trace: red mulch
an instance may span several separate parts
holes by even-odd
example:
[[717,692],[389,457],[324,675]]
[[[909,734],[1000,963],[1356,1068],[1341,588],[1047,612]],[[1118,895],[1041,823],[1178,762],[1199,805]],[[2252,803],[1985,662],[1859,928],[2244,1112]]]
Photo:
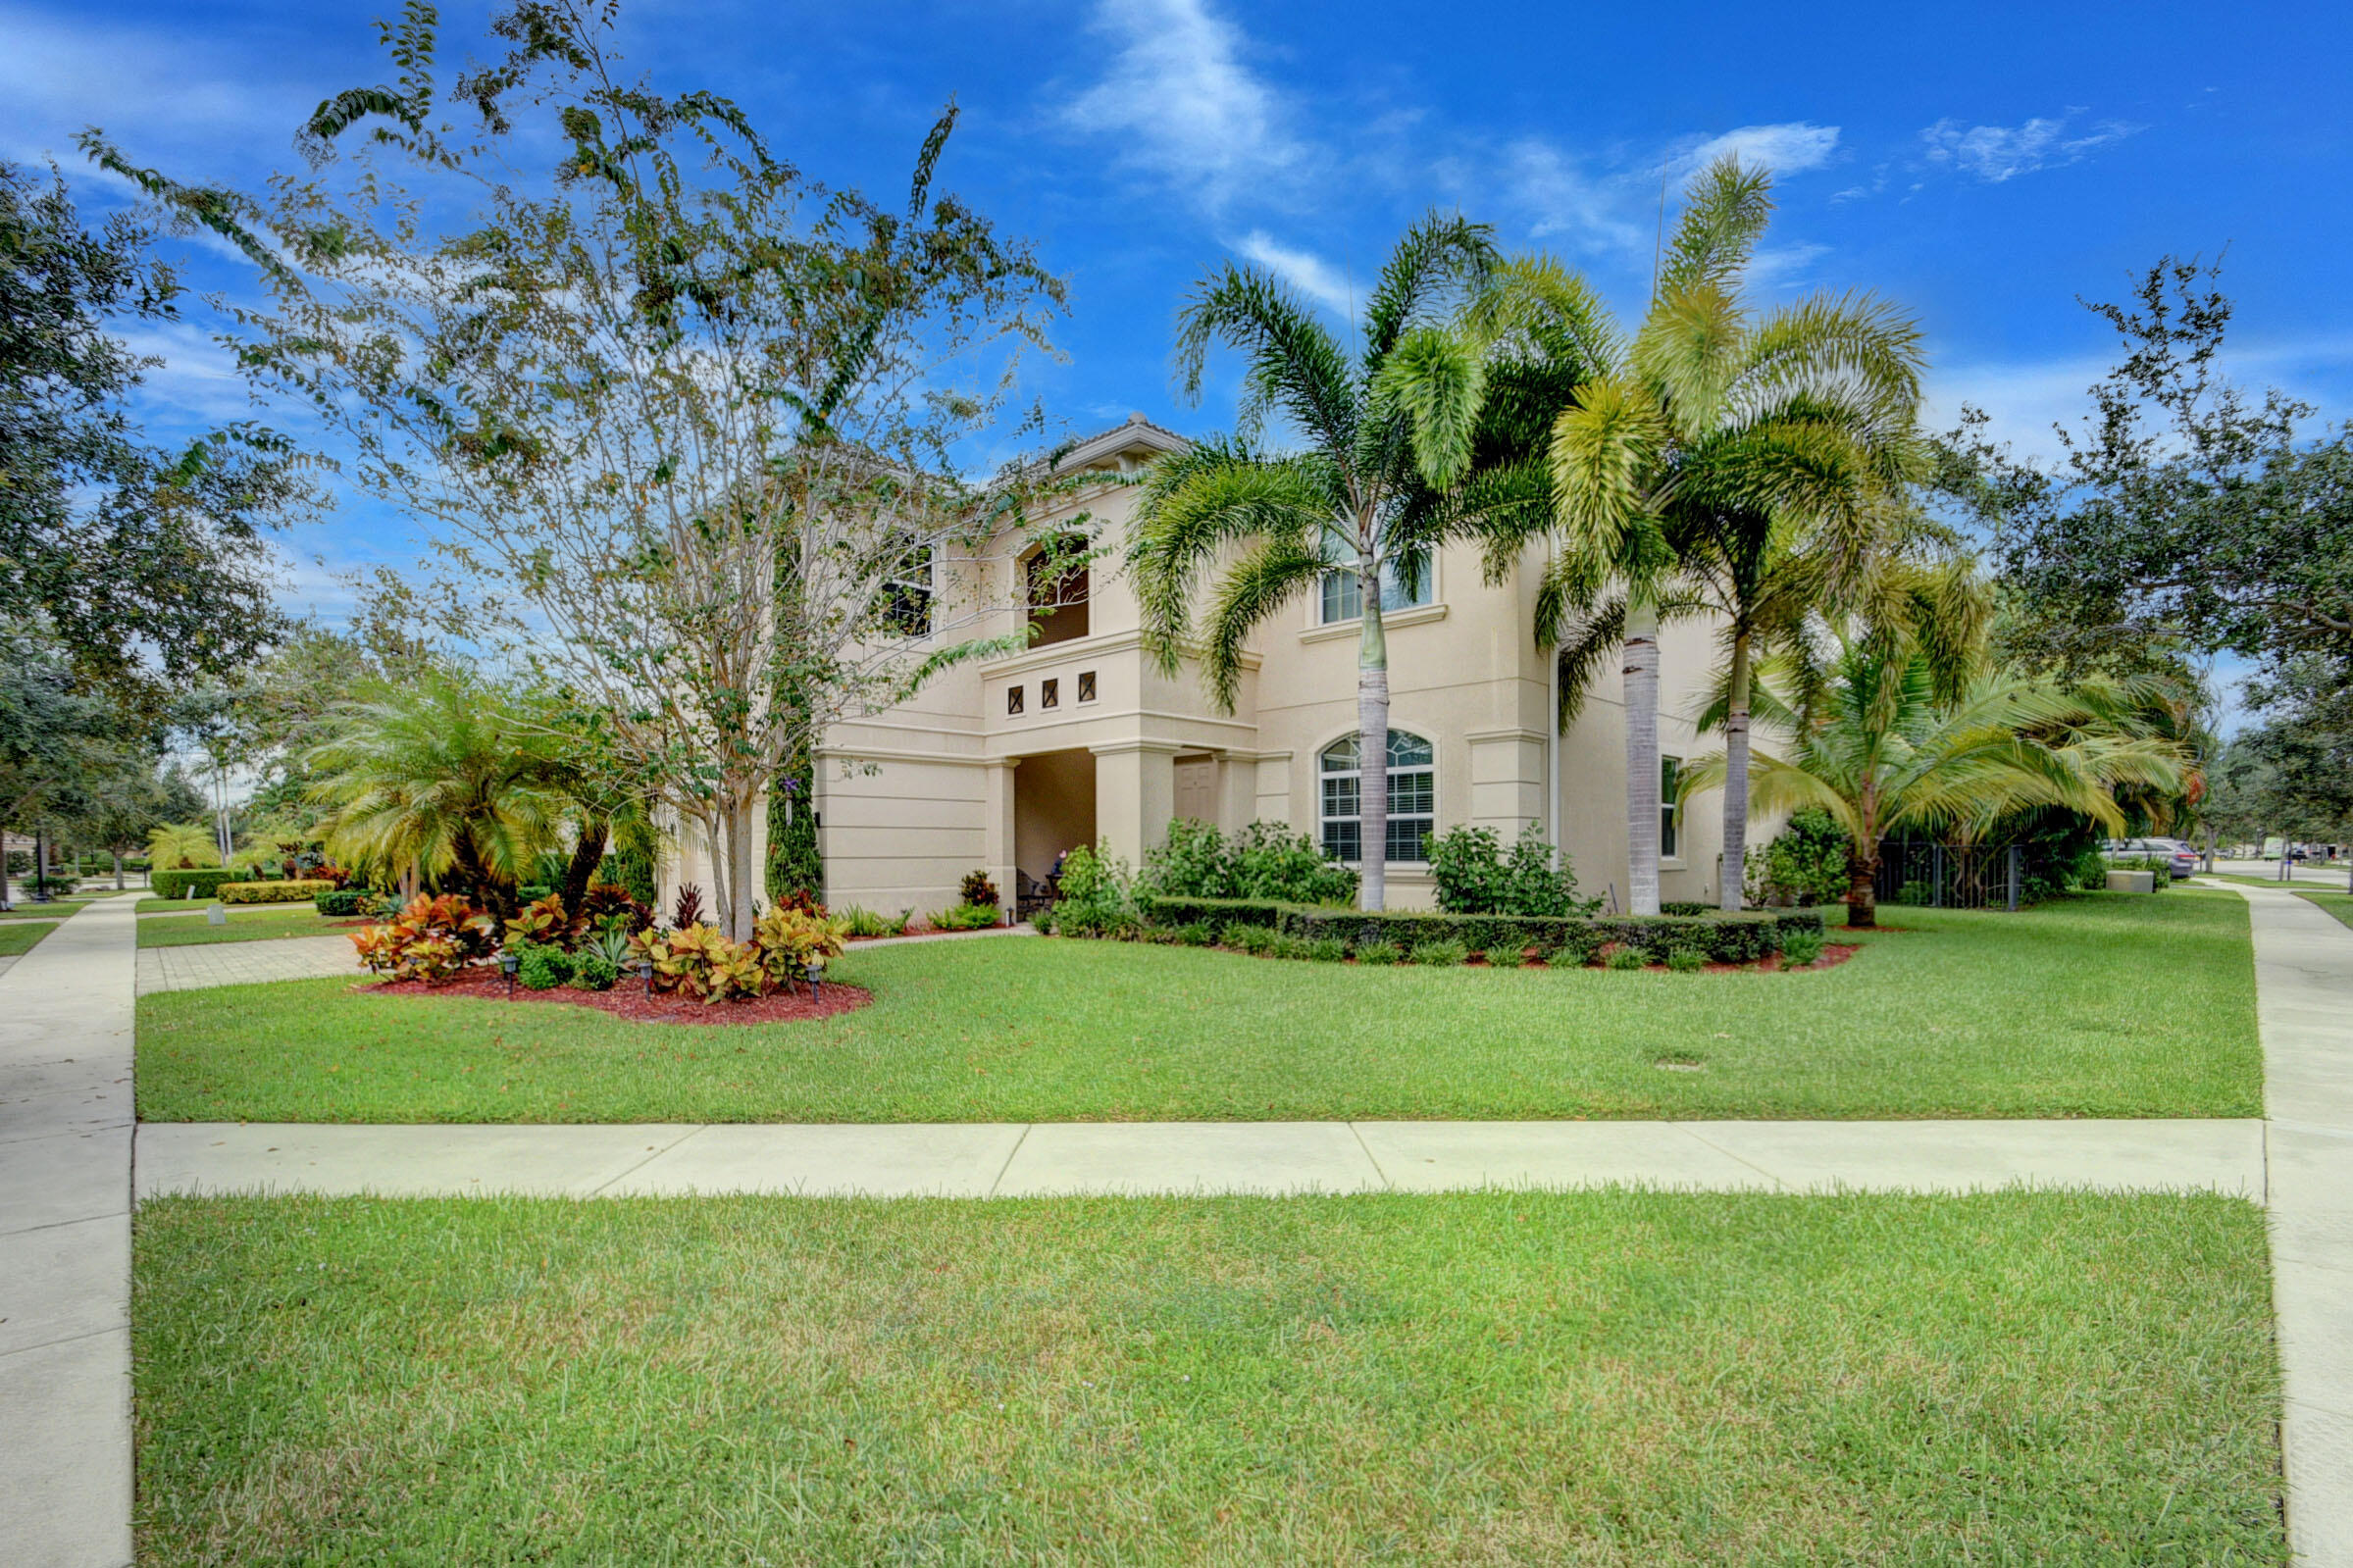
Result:
[[[648,995],[640,983],[627,978],[608,991],[584,991],[566,986],[539,992],[516,986],[513,1001],[591,1007],[633,1022],[708,1025],[748,1025],[807,1021],[855,1010],[872,1003],[872,994],[861,986],[827,982],[822,987],[822,1000],[814,1003],[800,986],[757,999],[706,1003],[694,996],[660,992]],[[400,981],[368,986],[371,994],[381,994],[508,1000],[507,982],[495,971],[475,970],[446,982]]]

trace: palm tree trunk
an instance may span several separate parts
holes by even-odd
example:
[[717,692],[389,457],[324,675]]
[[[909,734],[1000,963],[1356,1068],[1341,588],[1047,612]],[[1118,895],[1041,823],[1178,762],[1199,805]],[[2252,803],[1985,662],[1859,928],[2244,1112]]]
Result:
[[1377,560],[1368,552],[1359,557],[1358,574],[1361,607],[1357,699],[1358,707],[1360,878],[1359,908],[1368,912],[1385,909],[1388,802],[1386,772],[1390,706],[1387,657]]
[[1751,645],[1747,632],[1736,632],[1732,645],[1728,700],[1724,724],[1725,763],[1722,815],[1722,860],[1719,878],[1719,908],[1736,912],[1744,906],[1746,833],[1749,817]]
[[1850,856],[1850,885],[1847,898],[1848,924],[1851,928],[1875,928],[1875,877],[1879,862],[1880,834],[1876,808],[1876,778],[1867,772],[1861,782],[1858,818],[1864,830],[1857,837]]
[[1858,929],[1875,928],[1875,877],[1878,861],[1875,847],[1868,851],[1859,850],[1850,858],[1850,884],[1846,901],[1848,927]]
[[603,818],[584,816],[576,842],[569,860],[560,892],[567,914],[576,918],[594,874],[603,857],[608,840],[608,825]]
[[1640,917],[1660,913],[1661,784],[1662,770],[1658,724],[1660,671],[1659,623],[1656,605],[1639,593],[1627,602],[1623,650],[1623,698],[1626,734],[1629,913]]

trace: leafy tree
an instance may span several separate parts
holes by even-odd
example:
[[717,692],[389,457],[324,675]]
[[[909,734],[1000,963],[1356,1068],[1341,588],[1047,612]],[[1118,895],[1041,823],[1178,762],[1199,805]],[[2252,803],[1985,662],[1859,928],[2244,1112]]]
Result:
[[[1432,214],[1401,237],[1367,302],[1355,355],[1280,278],[1261,269],[1229,263],[1205,276],[1179,317],[1176,364],[1187,395],[1198,397],[1211,347],[1240,352],[1247,364],[1237,435],[1204,439],[1154,464],[1135,512],[1127,558],[1142,607],[1147,651],[1172,676],[1193,652],[1195,608],[1203,578],[1215,574],[1200,659],[1215,700],[1230,710],[1237,694],[1245,643],[1257,627],[1338,571],[1352,576],[1360,606],[1357,693],[1362,860],[1359,904],[1376,911],[1385,903],[1389,687],[1383,594],[1424,571],[1440,516],[1439,493],[1424,473],[1450,478],[1463,459],[1435,453],[1459,446],[1480,399],[1477,381],[1417,378],[1422,403],[1409,407],[1399,353],[1420,328],[1436,329],[1479,283],[1495,259],[1487,228]],[[1267,419],[1281,419],[1303,445],[1283,453],[1261,443]]]
[[[2173,741],[2147,733],[2138,715],[2147,698],[2136,683],[2095,678],[2072,687],[2006,671],[1984,668],[1952,704],[1940,702],[1927,657],[1895,637],[1843,638],[1823,669],[1794,672],[1794,685],[1813,694],[1797,711],[1788,756],[1757,753],[1753,807],[1760,812],[1825,811],[1852,840],[1847,900],[1850,926],[1875,925],[1874,880],[1882,840],[1903,831],[1977,833],[2006,814],[2044,805],[2086,814],[2117,833],[2125,823],[2113,791],[2122,784],[2178,787],[2187,761]],[[1692,768],[1693,789],[1721,785],[1726,759],[1714,752]]]
[[2054,427],[2061,448],[2056,464],[2037,463],[1989,438],[1987,415],[1971,407],[1949,440],[1943,486],[1994,531],[2022,610],[2015,647],[2069,669],[2136,670],[2148,649],[2182,644],[2201,653],[2224,649],[2275,663],[2313,653],[2353,669],[2353,426],[2305,434],[2310,408],[2272,389],[2255,398],[2223,379],[2218,365],[2232,308],[2218,286],[2220,266],[2167,256],[2140,278],[2127,303],[2085,303],[2115,332],[2117,362],[2089,391],[2091,408],[2076,427]]
[[[77,676],[71,649],[45,619],[0,619],[0,668],[8,673],[0,683],[0,835],[79,808],[91,790],[120,768],[140,734],[117,706],[83,688]],[[0,868],[0,908],[9,906],[9,887],[6,870]]]
[[271,600],[272,564],[264,536],[307,498],[293,451],[279,436],[251,424],[234,424],[173,451],[149,443],[129,408],[143,374],[161,362],[133,352],[117,333],[125,326],[178,320],[180,287],[171,269],[149,256],[153,231],[124,214],[86,228],[55,170],[45,181],[20,165],[0,163],[0,600],[17,614],[43,613],[81,681],[105,686],[130,709],[155,718],[167,683],[227,672],[266,645],[281,624]]
[[985,487],[967,481],[966,442],[1003,433],[1011,369],[1063,300],[1063,285],[934,178],[955,118],[951,107],[924,141],[903,206],[821,188],[771,150],[733,102],[704,91],[665,94],[620,76],[609,46],[612,8],[514,0],[493,13],[494,59],[442,86],[434,8],[412,0],[385,33],[397,80],[332,96],[304,127],[310,168],[255,195],[182,185],[89,137],[92,155],[142,184],[182,221],[211,226],[254,256],[271,300],[239,316],[244,360],[265,389],[299,397],[353,452],[346,475],[440,531],[434,597],[463,607],[473,643],[594,717],[590,745],[660,787],[665,808],[710,841],[727,934],[745,938],[761,879],[752,848],[771,786],[827,726],[897,703],[950,662],[1021,643],[1015,604],[961,566],[984,538],[1025,526],[1031,469]]

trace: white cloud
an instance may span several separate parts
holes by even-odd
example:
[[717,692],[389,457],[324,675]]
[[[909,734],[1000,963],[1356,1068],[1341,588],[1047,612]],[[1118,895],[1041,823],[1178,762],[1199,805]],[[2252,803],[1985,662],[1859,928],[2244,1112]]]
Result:
[[2103,122],[2080,134],[2070,135],[2068,118],[2033,118],[2016,126],[1966,126],[1949,117],[1920,131],[1928,163],[1953,168],[1988,182],[2003,182],[2019,176],[2077,162],[2094,148],[2132,135],[2143,127],[2119,122]]
[[89,168],[71,142],[72,133],[94,122],[112,132],[148,131],[147,141],[168,132],[170,150],[183,158],[191,144],[241,145],[261,136],[282,147],[304,105],[287,89],[254,81],[250,63],[237,67],[214,58],[211,51],[152,27],[61,22],[53,16],[14,6],[0,6],[0,33],[9,43],[0,53],[0,99],[12,106],[5,130],[0,130],[0,153],[16,158],[56,157],[63,166]]
[[1246,40],[1238,27],[1209,9],[1206,0],[1100,0],[1093,28],[1119,40],[1119,48],[1102,78],[1072,101],[1064,113],[1070,124],[1087,132],[1126,137],[1122,158],[1186,187],[1211,209],[1222,207],[1248,183],[1291,172],[1306,153],[1290,129],[1288,110],[1270,86],[1242,59]]
[[1561,238],[1578,250],[1629,252],[1647,249],[1651,239],[1649,227],[1634,219],[1642,198],[1637,183],[1622,175],[1594,176],[1573,158],[1547,143],[1527,138],[1508,148],[1505,161],[1506,177],[1514,199],[1529,214],[1529,233],[1535,238]]
[[1354,320],[1356,294],[1345,273],[1313,254],[1279,244],[1263,230],[1253,230],[1234,245],[1236,252],[1270,271],[1344,319]]
[[1829,162],[1837,148],[1841,127],[1800,122],[1744,126],[1707,139],[1686,150],[1676,161],[1676,170],[1683,177],[1727,154],[1736,156],[1746,165],[1761,166],[1782,177],[1822,167]]
[[1812,242],[1800,242],[1782,246],[1766,246],[1755,251],[1745,275],[1749,286],[1764,289],[1795,286],[1816,261],[1830,252],[1830,246]]

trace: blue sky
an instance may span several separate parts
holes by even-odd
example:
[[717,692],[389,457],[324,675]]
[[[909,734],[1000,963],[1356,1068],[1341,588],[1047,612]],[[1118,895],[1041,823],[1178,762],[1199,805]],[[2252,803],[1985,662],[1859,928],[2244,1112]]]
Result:
[[[1344,313],[1403,225],[1435,204],[1492,223],[1507,247],[1555,250],[1632,310],[1647,286],[1662,167],[1672,180],[1714,150],[1734,147],[1776,168],[1780,213],[1751,284],[1762,297],[1867,286],[1915,309],[1928,336],[1938,411],[1976,400],[2012,434],[2038,447],[2107,361],[2104,332],[2073,296],[2121,297],[2130,274],[2168,252],[2228,252],[2225,284],[2239,303],[2232,371],[2288,387],[2342,418],[2353,409],[2353,310],[2344,258],[2353,248],[2353,134],[2341,99],[2353,73],[2353,11],[2340,5],[2212,5],[1406,6],[1378,0],[1247,7],[1224,0],[1071,0],[1073,3],[628,4],[619,39],[627,60],[672,89],[703,85],[739,98],[779,150],[825,181],[895,192],[927,126],[951,94],[965,110],[944,179],[1011,230],[1032,237],[1073,289],[1060,362],[1033,366],[1029,389],[1073,432],[1115,422],[1134,409],[1185,430],[1230,423],[1230,385],[1188,409],[1169,382],[1170,321],[1202,268],[1232,254],[1270,265],[1330,309]],[[196,177],[250,179],[294,163],[290,129],[329,90],[385,77],[365,6],[0,3],[0,157],[57,157],[93,211],[123,200],[71,151],[74,130],[100,124],[140,158]],[[358,506],[287,534],[289,605],[336,612],[335,571],[418,552],[401,520]],[[172,430],[247,411],[198,313],[185,329],[141,334],[172,362],[150,388],[151,419]],[[201,286],[241,287],[235,265],[191,247],[187,269]],[[479,38],[481,7],[446,12],[449,38]]]

